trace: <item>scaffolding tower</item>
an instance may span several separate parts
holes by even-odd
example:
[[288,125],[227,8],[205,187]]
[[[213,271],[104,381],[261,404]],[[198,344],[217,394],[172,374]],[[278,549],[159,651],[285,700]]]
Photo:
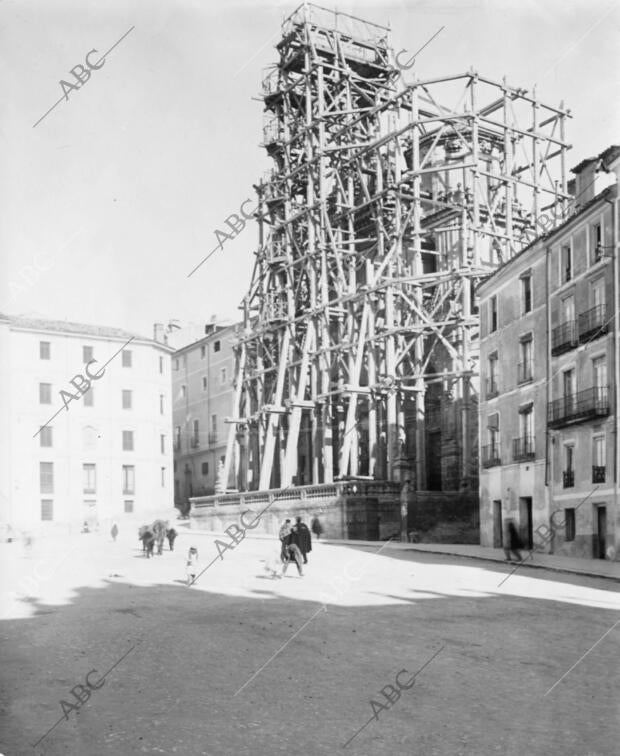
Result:
[[224,478],[233,489],[248,490],[326,483],[354,476],[411,483],[412,488],[452,490],[477,487],[478,310],[475,289],[478,282],[525,247],[540,216],[559,217],[569,199],[565,169],[565,122],[571,111],[545,105],[532,94],[473,72],[406,83],[395,62],[387,28],[305,3],[283,23],[278,62],[263,78],[265,116],[263,144],[274,167],[257,185],[259,242],[249,291],[243,301],[243,325],[238,344],[234,405],[228,439]]

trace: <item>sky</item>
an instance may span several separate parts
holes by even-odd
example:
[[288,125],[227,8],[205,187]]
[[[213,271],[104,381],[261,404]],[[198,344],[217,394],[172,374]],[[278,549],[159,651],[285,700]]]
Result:
[[[226,229],[224,221],[254,195],[253,185],[271,165],[261,143],[264,106],[259,97],[263,70],[278,60],[275,48],[281,23],[300,3],[196,0],[0,0],[0,305],[0,313],[73,321],[116,327],[151,337],[154,323],[178,320],[182,326],[240,319],[239,304],[249,286],[258,232],[253,220],[192,275],[187,276],[218,243],[214,231]],[[414,52],[441,29],[404,78],[428,78],[476,70],[490,78],[537,91],[538,97],[553,107],[563,101],[573,112],[565,134],[573,148],[568,155],[568,168],[620,141],[619,117],[620,67],[620,4],[613,0],[418,0],[329,4],[322,5],[391,27],[394,50]],[[63,91],[60,80],[76,83],[71,68],[94,61],[121,40],[79,89]]]

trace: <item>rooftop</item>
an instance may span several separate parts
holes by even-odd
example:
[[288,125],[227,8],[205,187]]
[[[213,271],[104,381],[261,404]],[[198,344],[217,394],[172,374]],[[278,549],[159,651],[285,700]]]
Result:
[[68,334],[83,335],[102,338],[115,339],[126,341],[132,338],[144,342],[151,342],[163,348],[170,349],[166,345],[149,338],[118,328],[57,320],[32,318],[0,314],[0,320],[8,322],[12,328],[37,331],[54,332]]

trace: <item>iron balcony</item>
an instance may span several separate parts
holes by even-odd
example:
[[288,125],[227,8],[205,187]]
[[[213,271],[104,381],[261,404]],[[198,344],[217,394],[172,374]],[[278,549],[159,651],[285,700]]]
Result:
[[606,466],[592,466],[592,483],[604,483],[606,478]]
[[498,445],[488,445],[482,447],[482,463],[483,467],[487,468],[501,465],[501,459]]
[[572,320],[555,327],[552,332],[552,344],[551,351],[552,355],[558,355],[571,350],[577,346],[576,321]]
[[571,469],[563,472],[563,487],[565,488],[574,487],[574,470]]
[[593,387],[551,402],[548,408],[548,424],[550,428],[557,428],[574,423],[583,422],[600,417],[607,416],[610,412],[607,387]]
[[534,438],[530,435],[525,437],[517,438],[513,439],[513,460],[516,461],[531,460],[535,458],[535,451]]
[[596,338],[606,333],[608,329],[608,325],[606,317],[606,305],[598,305],[584,312],[579,315],[579,341],[582,342]]

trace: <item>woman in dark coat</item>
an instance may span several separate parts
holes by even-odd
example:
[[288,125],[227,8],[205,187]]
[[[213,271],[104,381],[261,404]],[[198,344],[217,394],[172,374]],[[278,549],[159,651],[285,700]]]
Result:
[[298,547],[302,555],[303,563],[307,565],[307,554],[312,550],[311,541],[311,535],[307,526],[302,522],[301,517],[296,517],[296,524],[293,529],[293,536],[292,540]]
[[167,530],[166,535],[167,538],[169,543],[169,547],[170,551],[174,551],[174,542],[177,536],[177,531],[173,528],[171,528]]
[[312,519],[311,526],[312,531],[319,540],[323,532],[323,528],[316,514]]

